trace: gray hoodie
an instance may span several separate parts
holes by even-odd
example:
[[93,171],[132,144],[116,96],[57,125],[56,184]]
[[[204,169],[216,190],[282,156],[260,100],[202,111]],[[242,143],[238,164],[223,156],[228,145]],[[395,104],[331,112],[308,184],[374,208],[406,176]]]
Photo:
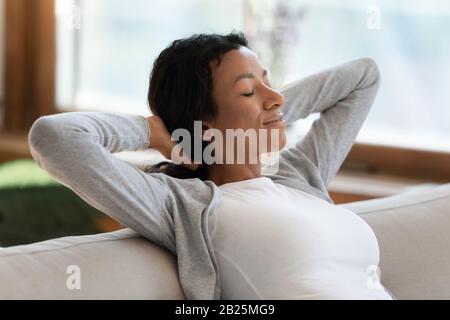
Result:
[[[221,202],[221,190],[211,181],[202,181],[196,178],[182,180],[159,173],[148,173],[112,155],[116,152],[146,150],[152,135],[147,120],[143,116],[118,113],[96,112],[72,112],[41,117],[34,123],[29,133],[30,152],[38,165],[88,203],[146,238],[167,249],[177,256],[180,283],[187,299],[221,299],[221,287],[217,264],[208,230],[209,220],[214,219],[215,209]],[[291,83],[281,89],[286,101],[282,111],[288,124],[307,117],[312,113],[320,113],[320,118],[315,120],[309,132],[294,146],[281,151],[279,169],[276,174],[266,175],[275,182],[307,192],[333,204],[326,187],[337,172],[352,146],[371,108],[379,86],[379,72],[376,64],[371,58],[360,58],[314,74]]]

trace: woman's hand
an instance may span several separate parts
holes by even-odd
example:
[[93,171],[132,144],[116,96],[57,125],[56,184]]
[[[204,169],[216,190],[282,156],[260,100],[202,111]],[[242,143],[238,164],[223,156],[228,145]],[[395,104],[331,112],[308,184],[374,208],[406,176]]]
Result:
[[149,148],[159,151],[162,155],[168,159],[175,160],[182,165],[191,170],[195,170],[201,165],[197,164],[194,164],[192,160],[188,157],[183,154],[181,155],[181,159],[178,159],[180,152],[175,152],[177,159],[173,159],[172,158],[172,152],[173,148],[177,146],[176,142],[171,140],[171,136],[168,131],[162,119],[158,116],[154,115],[146,118],[149,123],[150,129],[150,137]]

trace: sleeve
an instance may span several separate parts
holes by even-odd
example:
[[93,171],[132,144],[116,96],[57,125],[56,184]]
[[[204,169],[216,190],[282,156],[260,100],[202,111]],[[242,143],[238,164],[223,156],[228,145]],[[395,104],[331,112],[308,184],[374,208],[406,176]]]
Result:
[[71,189],[86,202],[147,238],[161,245],[167,245],[171,238],[170,219],[166,202],[168,191],[167,186],[160,180],[151,175],[112,155],[114,152],[143,150],[148,148],[150,136],[150,130],[148,122],[145,117],[138,115],[121,114],[97,112],[72,112],[42,117],[35,121],[30,130],[28,137],[31,154],[40,167],[61,183]]
[[284,114],[287,124],[307,117],[312,113],[320,113],[320,117],[314,121],[311,128],[304,137],[293,146],[281,152],[282,174],[291,179],[301,178],[307,181],[314,181],[311,177],[320,176],[322,186],[327,186],[336,174],[350,150],[369,112],[378,91],[380,80],[379,70],[374,60],[365,57],[350,61],[319,72],[293,82],[285,86],[281,91],[285,98],[285,103],[281,110]]

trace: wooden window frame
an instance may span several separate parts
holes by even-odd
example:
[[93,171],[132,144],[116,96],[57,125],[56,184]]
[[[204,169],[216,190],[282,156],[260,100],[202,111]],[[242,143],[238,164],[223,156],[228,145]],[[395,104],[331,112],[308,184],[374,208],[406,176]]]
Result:
[[55,72],[56,68],[55,13],[55,0],[5,0],[5,104],[2,133],[27,133],[33,122],[40,116],[57,113],[55,105]]
[[374,173],[380,172],[391,173],[395,175],[401,175],[420,178],[431,181],[442,182],[450,182],[450,152],[443,152],[407,148],[379,145],[360,143],[355,143],[348,155],[344,163],[343,167],[358,169],[358,167],[364,171]]

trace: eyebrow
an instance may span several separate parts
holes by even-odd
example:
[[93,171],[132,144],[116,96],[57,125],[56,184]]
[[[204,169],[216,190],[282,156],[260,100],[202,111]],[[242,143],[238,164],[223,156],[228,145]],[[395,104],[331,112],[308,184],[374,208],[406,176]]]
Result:
[[[255,78],[254,74],[252,73],[245,73],[240,75],[235,79],[234,84],[234,85],[240,80],[246,78]],[[267,68],[266,70],[265,68],[263,71],[263,77],[267,76],[268,72]]]

